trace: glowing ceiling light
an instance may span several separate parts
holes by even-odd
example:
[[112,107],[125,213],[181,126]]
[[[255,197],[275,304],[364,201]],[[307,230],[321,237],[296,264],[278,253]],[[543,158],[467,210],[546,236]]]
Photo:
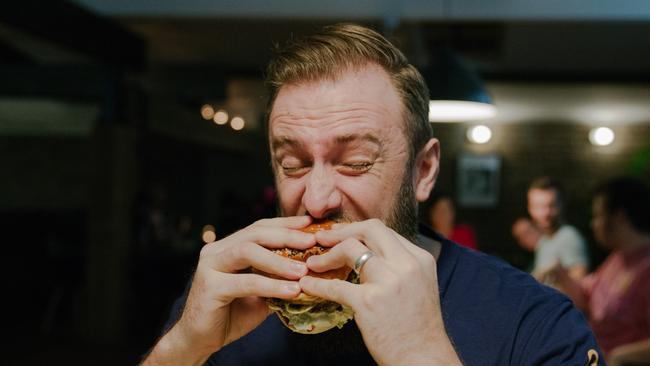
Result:
[[232,119],[230,123],[232,128],[237,131],[244,129],[245,123],[244,119],[238,116]]
[[472,127],[468,129],[467,133],[467,137],[471,142],[479,144],[483,144],[489,142],[492,136],[492,132],[490,128],[484,125],[478,125]]
[[611,128],[605,127],[598,127],[590,130],[589,135],[589,139],[592,144],[598,146],[605,146],[609,145],[613,142],[615,138],[615,134]]
[[429,103],[429,122],[453,122],[474,121],[483,120],[495,117],[497,113],[496,107],[492,104],[477,102],[449,100],[431,100]]
[[216,240],[216,236],[215,227],[212,225],[205,225],[202,230],[202,239],[205,244],[213,242]]

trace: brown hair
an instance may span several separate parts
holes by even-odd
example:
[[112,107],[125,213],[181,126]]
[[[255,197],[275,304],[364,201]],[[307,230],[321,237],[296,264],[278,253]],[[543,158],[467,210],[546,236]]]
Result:
[[376,64],[386,71],[402,102],[404,121],[403,130],[409,146],[409,168],[413,164],[418,153],[432,136],[432,130],[428,120],[428,111],[429,93],[423,78],[416,68],[410,64],[400,50],[374,30],[357,25],[344,23],[324,27],[319,33],[299,39],[293,39],[283,46],[276,48],[274,57],[267,68],[266,81],[270,96],[267,108],[267,121],[278,93],[284,85],[305,82],[312,82],[327,79],[334,80],[349,69],[360,68],[369,64]]
[[553,178],[546,176],[545,176],[534,179],[529,186],[528,190],[529,192],[534,189],[543,190],[551,190],[555,191],[557,201],[560,206],[561,212],[566,204],[565,199],[565,192],[563,187],[561,183],[557,180]]

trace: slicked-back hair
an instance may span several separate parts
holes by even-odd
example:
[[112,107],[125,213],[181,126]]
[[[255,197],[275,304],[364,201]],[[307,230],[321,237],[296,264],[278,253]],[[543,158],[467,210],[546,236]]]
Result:
[[357,25],[344,23],[324,27],[319,33],[288,41],[285,45],[276,47],[275,54],[267,68],[265,80],[270,96],[267,108],[267,123],[277,95],[283,86],[327,80],[335,81],[346,71],[358,69],[374,64],[382,68],[388,75],[401,101],[403,121],[402,128],[408,144],[409,158],[409,169],[413,166],[418,153],[432,136],[432,130],[428,120],[428,111],[429,93],[423,77],[415,67],[410,64],[402,52],[376,31]]

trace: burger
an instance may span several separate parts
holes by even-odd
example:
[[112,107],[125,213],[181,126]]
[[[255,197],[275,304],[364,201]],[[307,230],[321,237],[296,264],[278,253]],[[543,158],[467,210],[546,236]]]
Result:
[[[276,313],[284,325],[295,332],[305,334],[314,334],[321,333],[336,327],[340,328],[354,316],[352,309],[344,305],[302,292],[290,300],[275,298],[266,298],[268,307]],[[317,245],[305,250],[286,248],[272,250],[277,254],[295,260],[305,262],[310,256],[323,254],[331,249]],[[359,283],[358,275],[350,268],[347,266],[320,273],[309,271],[307,275],[320,278],[346,280],[353,283]],[[303,229],[304,232],[313,233],[318,231],[331,229],[333,221],[316,221]]]

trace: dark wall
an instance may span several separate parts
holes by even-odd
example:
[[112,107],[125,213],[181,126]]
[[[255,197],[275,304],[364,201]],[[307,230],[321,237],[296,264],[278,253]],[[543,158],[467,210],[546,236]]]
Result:
[[10,137],[2,136],[0,140],[0,204],[1,210],[14,209],[62,209],[81,208],[87,205],[89,195],[88,178],[91,157],[89,153],[90,142],[87,138],[77,137]]

